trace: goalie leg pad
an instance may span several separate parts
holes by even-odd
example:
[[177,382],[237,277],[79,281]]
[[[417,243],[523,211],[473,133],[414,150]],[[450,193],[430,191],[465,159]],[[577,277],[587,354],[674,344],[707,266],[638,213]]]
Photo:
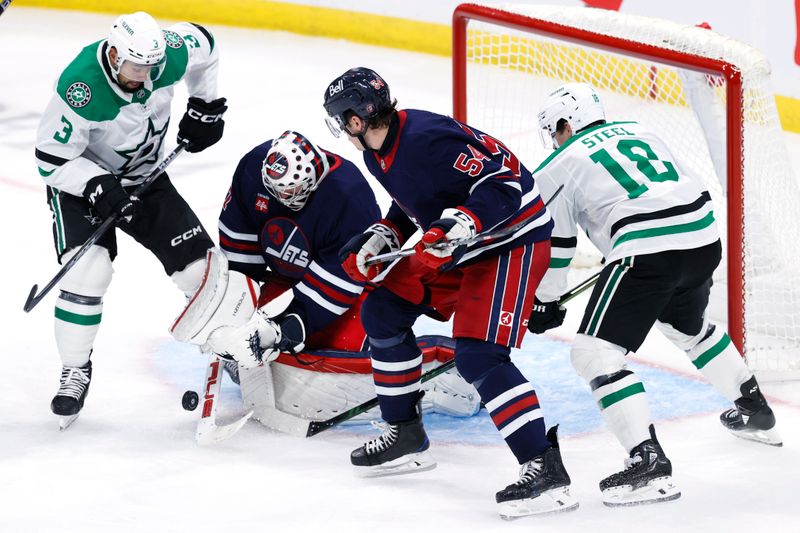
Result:
[[206,343],[211,333],[222,326],[239,326],[248,322],[256,308],[258,297],[258,285],[245,275],[235,271],[229,271],[226,257],[215,247],[208,251],[204,275],[200,286],[170,328],[170,332],[176,340],[201,346]]
[[692,336],[682,333],[670,325],[662,322],[656,322],[657,327],[664,335],[677,346],[683,349],[694,365],[714,387],[728,399],[733,402],[741,397],[741,385],[753,376],[752,372],[748,369],[741,355],[725,331],[720,327],[705,322],[700,334]]
[[624,357],[626,353],[625,349],[607,341],[583,334],[577,334],[571,352],[571,361],[578,374],[589,384],[594,398],[597,402],[604,420],[609,428],[613,432],[627,452],[649,438],[650,412],[643,385],[635,373],[627,369]]

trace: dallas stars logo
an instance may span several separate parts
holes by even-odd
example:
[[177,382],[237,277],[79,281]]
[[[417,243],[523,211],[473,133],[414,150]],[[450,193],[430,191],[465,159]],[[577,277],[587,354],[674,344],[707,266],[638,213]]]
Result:
[[91,99],[91,91],[88,85],[82,82],[76,82],[69,86],[66,92],[66,97],[69,104],[73,107],[80,108],[86,106]]
[[168,122],[164,124],[162,128],[157,130],[153,124],[152,119],[148,118],[147,127],[141,142],[132,148],[126,149],[115,150],[117,154],[126,161],[119,169],[119,174],[126,176],[134,176],[136,170],[145,165],[154,164],[158,161],[158,155],[164,135],[168,126]]
[[184,41],[178,34],[172,31],[164,31],[164,35],[167,46],[177,49],[183,46]]

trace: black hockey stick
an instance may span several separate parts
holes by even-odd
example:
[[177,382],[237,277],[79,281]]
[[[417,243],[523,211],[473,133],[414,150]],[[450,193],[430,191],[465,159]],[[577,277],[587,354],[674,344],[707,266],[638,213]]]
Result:
[[[105,219],[95,231],[70,260],[64,264],[52,280],[37,295],[38,285],[34,284],[31,290],[24,306],[24,312],[30,312],[44,297],[63,277],[88,250],[98,240],[119,220],[119,213],[114,213]],[[152,173],[135,189],[131,197],[135,199],[145,191],[164,171],[167,167],[186,147],[186,143],[180,143],[170,154],[169,153]]]
[[[335,416],[326,420],[309,422],[308,429],[306,437],[311,437],[346,421],[368,411],[378,405],[378,398],[375,397]],[[558,304],[562,306],[595,284],[601,272],[598,272],[568,291],[559,298]],[[420,381],[424,383],[446,372],[455,366],[455,358],[433,369],[426,372],[422,375]]]
[[[511,226],[496,230],[484,232],[468,238],[434,244],[431,248],[442,249],[450,247],[454,248],[460,246],[468,246],[490,240],[496,240],[511,235],[531,222],[534,216],[538,215],[540,211],[548,206],[559,194],[565,185],[561,184],[556,190],[549,200],[544,205],[544,206],[529,217]],[[408,248],[402,250],[376,255],[369,258],[365,261],[366,266],[370,266],[381,263],[394,261],[396,259],[416,254],[415,248]]]

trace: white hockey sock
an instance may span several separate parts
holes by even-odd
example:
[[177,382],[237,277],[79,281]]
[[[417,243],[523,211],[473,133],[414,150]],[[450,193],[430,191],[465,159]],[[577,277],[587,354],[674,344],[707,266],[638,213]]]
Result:
[[704,339],[686,353],[692,362],[711,384],[730,401],[734,401],[741,397],[740,385],[752,377],[752,372],[748,369],[741,355],[725,331],[717,326],[708,337]]
[[84,366],[88,361],[99,326],[102,314],[102,298],[77,295],[68,292],[62,291],[56,303],[55,310],[55,334],[56,344],[64,366]]
[[644,441],[649,439],[650,412],[643,384],[635,374],[627,369],[610,376],[603,376],[592,381],[591,386],[593,395],[599,406],[603,417],[608,427],[628,452]]

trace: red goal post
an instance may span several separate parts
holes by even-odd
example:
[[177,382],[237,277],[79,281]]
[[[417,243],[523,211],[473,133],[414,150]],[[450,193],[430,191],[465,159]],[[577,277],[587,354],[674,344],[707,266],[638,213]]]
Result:
[[[746,355],[752,347],[747,341],[747,262],[745,224],[745,91],[741,67],[712,53],[701,55],[693,47],[674,43],[659,33],[664,46],[626,36],[627,26],[638,24],[648,25],[650,19],[588,8],[558,8],[557,14],[545,6],[505,6],[501,8],[472,4],[460,4],[453,13],[453,114],[458,120],[467,121],[506,142],[531,169],[536,164],[504,137],[504,128],[496,117],[502,114],[503,97],[499,96],[485,104],[491,117],[483,121],[472,110],[468,116],[470,68],[493,69],[487,78],[545,76],[551,90],[560,72],[561,81],[586,81],[596,86],[603,96],[604,89],[621,92],[637,91],[621,83],[617,88],[598,87],[591,74],[581,74],[581,68],[591,69],[596,60],[595,52],[614,54],[615,66],[630,59],[638,61],[637,68],[650,65],[648,75],[653,83],[655,70],[667,66],[724,80],[717,88],[724,106],[724,136],[725,176],[720,178],[725,213],[724,227],[727,264],[727,317],[729,333],[736,346]],[[596,19],[609,18],[608,27],[594,32],[592,22],[569,23],[573,11],[580,18],[586,12]],[[531,94],[526,112],[535,118],[540,102]],[[538,65],[563,55],[562,64],[547,71]],[[658,87],[653,85],[639,97],[642,101],[653,99]],[[781,343],[795,349],[793,333],[782,336]],[[626,17],[619,20],[620,32],[614,35],[614,17]],[[482,85],[474,91],[480,98],[489,90]],[[797,363],[789,355],[788,369],[798,370]],[[769,370],[784,370],[787,364],[771,364]],[[612,116],[610,120],[630,120],[629,116]]]

